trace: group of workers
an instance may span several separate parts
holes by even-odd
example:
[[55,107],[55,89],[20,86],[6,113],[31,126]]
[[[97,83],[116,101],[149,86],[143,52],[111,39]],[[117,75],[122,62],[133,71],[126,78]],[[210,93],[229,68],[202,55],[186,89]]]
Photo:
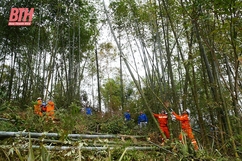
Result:
[[[187,136],[190,140],[195,150],[198,150],[198,146],[194,136],[192,132],[192,128],[191,128],[189,116],[190,115],[190,111],[191,110],[187,109],[183,111],[181,115],[176,114],[173,110],[171,113],[171,117],[175,119],[176,120],[180,121],[181,125],[181,132],[179,136],[179,140],[183,143],[184,143],[184,137]],[[162,132],[166,138],[162,137],[162,144],[164,143],[166,139],[170,139],[170,134],[168,126],[168,117],[169,119],[167,112],[164,110],[162,110],[160,114],[153,113],[153,115],[157,120],[159,124],[159,126]],[[148,123],[148,119],[146,115],[142,112],[140,112],[140,114],[138,117],[138,124],[140,128],[144,127]],[[131,116],[129,112],[129,110],[127,110],[124,115],[126,121],[127,121],[131,120]],[[162,134],[161,136],[163,136]]]
[[[140,128],[145,127],[146,127],[146,126],[148,122],[148,118],[145,113],[142,112],[144,111],[141,111],[139,116],[138,117],[138,124]],[[130,111],[128,110],[124,113],[124,117],[125,121],[130,121],[131,119]]]
[[[48,100],[48,102],[46,103],[43,101],[41,97],[38,97],[36,102],[34,106],[34,113],[39,116],[43,116],[44,114],[49,118],[54,119],[55,109],[55,105],[53,101],[52,100]],[[89,105],[86,105],[85,109],[86,113],[86,115],[92,115],[92,110]]]
[[[175,119],[176,120],[180,121],[181,125],[181,129],[182,131],[180,135],[179,134],[179,139],[182,143],[183,141],[184,135],[188,137],[193,145],[195,150],[197,150],[198,146],[196,141],[192,132],[192,128],[191,128],[189,116],[190,115],[190,111],[191,110],[187,109],[183,111],[181,115],[176,114],[173,110],[171,113],[171,117]],[[38,99],[37,97],[37,102],[34,106],[34,112],[36,115],[43,116],[44,112],[48,118],[54,119],[54,115],[55,105],[53,101],[49,100],[47,103],[43,102],[41,97],[39,97]],[[158,120],[160,128],[166,138],[162,137],[162,142],[166,141],[164,140],[170,138],[170,134],[168,126],[168,115],[166,111],[162,110],[160,114],[153,113],[153,116]],[[140,128],[146,127],[146,126],[148,122],[148,118],[145,113],[144,114],[142,110],[138,117],[138,124]],[[130,121],[131,119],[131,115],[128,109],[124,114],[125,121]],[[91,109],[88,105],[86,108],[86,112],[87,116],[92,114]],[[165,103],[166,108],[170,105],[166,103]]]
[[38,97],[37,100],[36,104],[34,106],[34,113],[39,116],[43,116],[44,112],[45,113],[47,117],[52,119],[52,120],[54,119],[55,105],[53,101],[52,100],[48,100],[47,105],[44,101],[43,102],[41,97]]

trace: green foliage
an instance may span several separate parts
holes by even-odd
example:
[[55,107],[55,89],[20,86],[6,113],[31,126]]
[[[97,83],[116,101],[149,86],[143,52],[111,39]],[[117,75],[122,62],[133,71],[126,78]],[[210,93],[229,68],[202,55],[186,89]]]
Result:
[[[109,20],[114,20],[112,26],[119,31],[120,48],[130,47],[136,55],[136,47],[140,49],[146,76],[143,89],[148,103],[154,111],[159,112],[162,106],[158,98],[164,100],[167,96],[178,110],[189,107],[195,119],[199,118],[201,124],[219,127],[220,136],[216,138],[219,142],[216,148],[212,147],[210,151],[200,151],[195,153],[190,149],[190,145],[177,143],[178,153],[177,160],[208,159],[223,160],[221,155],[227,155],[231,149],[241,155],[241,123],[239,110],[241,90],[240,83],[241,64],[238,60],[241,50],[241,1],[218,0],[212,1],[207,0],[189,1],[149,1],[121,0],[110,4],[112,16]],[[110,133],[119,133],[134,134],[135,122],[124,123],[122,117],[118,117],[116,114],[102,117],[96,116],[87,117],[80,112],[80,105],[73,102],[80,99],[80,82],[83,78],[83,73],[79,72],[84,60],[88,59],[93,52],[94,45],[98,35],[96,11],[94,5],[85,0],[68,1],[52,0],[18,1],[2,0],[0,4],[1,8],[0,17],[0,42],[1,46],[0,57],[1,64],[0,71],[0,100],[1,130],[17,131],[56,132],[60,133],[64,141],[67,134],[73,132],[80,133],[88,130],[96,131],[98,126],[102,127],[99,132]],[[28,104],[39,96],[45,96],[44,90],[54,88],[54,96],[51,90],[48,96],[54,97],[58,109],[56,113],[57,122],[50,120],[45,116],[39,117],[33,114],[33,106]],[[122,103],[121,96],[120,80],[115,78],[104,82],[102,93],[106,108],[110,113],[119,111]],[[7,26],[10,8],[14,6],[22,6],[35,7],[35,14],[32,27],[11,27]],[[130,108],[134,111],[146,108],[142,99],[132,97],[133,90],[124,86],[125,104],[125,109]],[[117,56],[115,50],[111,43],[105,43],[99,46],[105,48],[107,52],[105,57]],[[207,139],[201,141],[208,147],[211,145],[206,134],[207,126],[200,135]],[[19,160],[23,160],[22,154],[17,149],[11,148],[10,154],[16,154]],[[124,155],[123,159],[132,160],[140,160],[143,158],[133,154],[134,158],[124,158],[130,153],[122,152]],[[105,152],[91,153],[104,158],[112,158]],[[123,38],[131,40],[137,45],[134,49],[132,43],[126,45]],[[9,160],[15,160],[7,156],[8,152],[3,151],[3,155]],[[118,159],[122,150],[115,152],[118,156],[111,156]],[[217,148],[224,148],[224,154]],[[184,106],[179,105],[181,98]],[[59,160],[70,159],[64,157]],[[87,96],[82,98],[87,101]],[[72,152],[67,152],[70,157]],[[201,122],[205,118],[207,122]],[[42,154],[47,153],[43,149]],[[147,126],[152,127],[152,123]],[[47,155],[43,155],[45,160]],[[50,56],[52,61],[48,60]]]
[[110,111],[113,110],[113,111],[117,111],[121,105],[121,97],[120,82],[119,82],[116,80],[112,79],[108,79],[101,89],[101,93],[106,106],[108,107]]
[[[2,8],[0,15],[1,24],[0,25],[0,43],[2,47],[0,57],[1,66],[0,81],[1,90],[0,91],[0,106],[3,101],[10,101],[13,97],[15,102],[17,101],[23,105],[29,105],[31,98],[35,99],[40,96],[44,98],[48,96],[46,91],[50,86],[54,87],[56,83],[61,83],[59,90],[60,92],[56,100],[59,107],[68,107],[72,101],[79,98],[79,90],[73,84],[76,80],[80,80],[83,78],[77,76],[81,75],[80,70],[73,79],[74,67],[81,64],[86,53],[94,48],[93,37],[98,35],[97,24],[97,16],[96,9],[91,2],[84,0],[78,0],[71,3],[68,1],[61,1],[55,0],[51,1],[47,0],[42,1],[38,0],[29,2],[21,0],[15,1],[8,0],[6,1],[1,1],[0,5]],[[31,7],[35,8],[34,15],[31,27],[20,27],[8,26],[8,22],[10,11],[12,7]],[[1,92],[7,93],[2,101]],[[52,90],[49,93],[49,97],[53,99]],[[60,70],[58,74],[55,75],[56,70]],[[67,80],[68,74],[70,76]]]
[[110,4],[110,8],[114,11],[114,15],[116,15],[114,17],[116,22],[119,27],[124,27],[125,27],[125,23],[123,23],[129,19],[129,15],[128,17],[129,13],[128,5],[129,4],[125,3],[125,1],[122,1],[118,2],[113,2]]
[[40,147],[40,160],[43,161],[50,161],[51,160],[51,156],[48,150],[42,145]]
[[75,117],[75,116],[80,114],[80,111],[81,107],[77,105],[77,104],[72,102],[70,106],[69,105],[68,110],[70,110],[70,115]]
[[29,137],[29,141],[28,154],[28,159],[26,160],[30,161],[34,161],[35,159],[34,152],[32,147],[32,143],[30,139],[30,135]]
[[111,159],[113,161],[117,161],[124,160],[122,161],[131,160],[129,161],[136,160],[151,160],[151,161],[153,160],[156,153],[156,152],[151,151],[151,152],[134,151],[125,151],[125,148],[117,148],[111,151],[111,154],[112,152]]
[[8,120],[4,121],[6,120],[0,120],[0,125],[1,123],[0,130],[1,131],[17,131],[17,130],[16,126],[10,121]]
[[107,122],[101,125],[101,130],[104,132],[112,134],[116,134],[120,133],[123,128],[124,124],[123,122],[123,118],[118,116],[113,116],[115,117],[112,117],[106,121]]
[[84,130],[79,126],[80,129],[76,129],[80,123],[81,124],[82,124],[83,116],[81,112],[81,107],[79,106],[75,103],[71,103],[71,105],[66,109],[60,109],[57,113],[57,117],[62,118],[61,121],[61,125],[62,129],[66,134],[71,133],[74,131],[76,132],[79,131]]
[[[121,87],[121,81],[119,76],[118,76],[114,78],[115,79],[110,78],[106,80],[101,88],[101,93],[105,106],[106,109],[110,112],[116,112],[120,110],[122,103],[122,96],[124,97],[123,100],[124,108],[126,108],[122,110],[129,109],[132,111],[135,111],[137,100],[136,101],[137,94],[134,89],[135,87],[133,82],[128,82],[123,81],[123,87]],[[124,88],[123,90],[120,88]]]
[[69,105],[65,102],[67,102],[66,97],[64,97],[65,94],[62,88],[63,88],[61,84],[61,82],[57,82],[54,87],[53,94],[53,95],[55,99],[55,103],[56,107],[61,108],[65,108]]
[[[171,144],[173,154],[168,153],[168,154],[163,151],[139,151],[135,150],[131,151],[125,151],[125,146],[129,146],[130,142],[126,145],[115,148],[112,150],[95,151],[79,150],[70,150],[50,151],[46,149],[46,143],[38,142],[28,139],[28,151],[25,151],[18,146],[24,144],[25,139],[21,137],[17,137],[16,139],[13,138],[1,140],[1,145],[14,145],[14,147],[4,148],[0,150],[0,158],[6,158],[6,160],[17,160],[15,159],[24,160],[29,158],[29,161],[36,160],[73,160],[77,158],[86,160],[90,159],[96,161],[108,159],[111,160],[148,160],[152,161],[159,160],[200,160],[219,160],[224,161],[229,160],[216,150],[208,151],[204,149],[198,151],[194,151],[192,144],[189,142],[182,144],[178,141]],[[32,107],[26,109],[26,111],[19,111],[15,108],[11,110],[7,108],[4,113],[8,111],[8,115],[4,115],[9,119],[13,119],[13,113],[19,117],[14,117],[22,124],[16,124],[12,122],[8,122],[9,128],[5,127],[5,131],[19,131],[42,132],[57,132],[60,136],[59,141],[63,143],[59,145],[66,145],[71,144],[74,146],[87,146],[89,143],[82,140],[75,142],[73,142],[67,138],[67,135],[71,133],[77,133],[96,132],[98,125],[102,128],[97,132],[115,134],[127,134],[132,135],[137,134],[136,124],[134,120],[127,123],[124,122],[123,118],[118,114],[112,116],[107,114],[101,117],[98,113],[95,113],[91,116],[87,116],[79,111],[79,107],[73,102],[69,108],[74,110],[61,109],[56,112],[56,122],[53,122],[45,117],[34,116]],[[32,144],[39,145],[38,149],[32,146]],[[152,132],[150,128],[147,133],[142,133],[142,135]],[[58,145],[56,142],[50,145]],[[15,128],[9,126],[15,125]],[[40,140],[45,139],[41,137]]]

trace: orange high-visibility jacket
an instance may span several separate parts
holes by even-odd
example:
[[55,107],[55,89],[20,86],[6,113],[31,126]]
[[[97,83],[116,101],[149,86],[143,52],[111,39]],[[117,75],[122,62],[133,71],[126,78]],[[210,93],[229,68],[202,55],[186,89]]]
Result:
[[166,114],[157,114],[153,113],[154,117],[157,118],[159,123],[160,127],[166,127],[168,123],[168,115]]
[[168,140],[170,138],[170,134],[167,124],[168,126],[168,115],[166,114],[157,114],[153,113],[154,117],[158,119],[159,125],[161,130],[162,130]]
[[53,116],[54,114],[54,110],[55,106],[53,101],[49,100],[46,107],[46,112],[48,116]]
[[41,108],[42,102],[42,100],[37,100],[37,104],[35,105],[34,106],[34,113],[38,115],[42,116]]
[[176,117],[175,118],[181,122],[181,127],[183,130],[190,129],[191,129],[190,122],[190,120],[188,114],[182,114],[181,116],[176,114],[173,110],[172,114]]
[[[192,132],[192,129],[190,124],[190,120],[188,114],[182,114],[181,116],[176,114],[173,110],[172,114],[176,117],[175,118],[181,122],[181,127],[183,131],[187,134],[188,138],[190,138],[195,149],[196,150],[198,150],[198,146],[196,141]],[[182,132],[179,136],[179,140],[183,140]]]

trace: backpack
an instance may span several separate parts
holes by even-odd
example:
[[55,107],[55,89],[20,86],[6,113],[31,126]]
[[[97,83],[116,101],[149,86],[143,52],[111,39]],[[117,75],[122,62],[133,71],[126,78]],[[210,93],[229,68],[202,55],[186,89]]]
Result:
[[47,106],[46,108],[46,104],[47,103],[43,102],[40,107],[41,107],[41,112],[46,112]]

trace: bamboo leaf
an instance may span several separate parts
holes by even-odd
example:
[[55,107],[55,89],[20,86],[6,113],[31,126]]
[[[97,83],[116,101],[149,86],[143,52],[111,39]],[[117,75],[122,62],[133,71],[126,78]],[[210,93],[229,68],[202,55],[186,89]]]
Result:
[[33,153],[32,143],[30,138],[31,138],[29,133],[29,146],[28,151],[29,149],[28,154],[28,161],[35,161],[34,152]]
[[19,150],[16,148],[15,149],[14,147],[16,154],[17,152],[18,158],[19,159],[22,161],[24,161],[24,159],[21,154]]

